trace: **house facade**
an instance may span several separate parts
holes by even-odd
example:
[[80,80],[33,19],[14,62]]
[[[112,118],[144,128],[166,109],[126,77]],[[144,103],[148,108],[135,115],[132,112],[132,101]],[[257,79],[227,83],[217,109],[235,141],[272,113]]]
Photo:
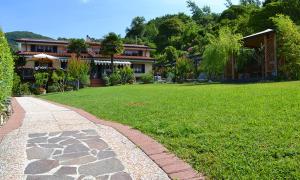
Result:
[[[34,71],[41,69],[66,69],[69,60],[73,54],[68,50],[69,41],[54,40],[34,39],[23,38],[15,40],[18,44],[18,53],[20,57],[25,61],[25,65],[22,69],[22,78],[25,80],[29,80],[33,78]],[[152,49],[147,46],[143,45],[129,44],[124,44],[124,50],[123,54],[116,55],[114,61],[114,66],[117,68],[121,68],[125,66],[130,66],[133,70],[137,78],[141,77],[144,74],[152,71],[153,64],[155,60],[149,56]],[[86,40],[88,47],[87,51],[81,54],[81,60],[85,61],[91,64],[91,83],[101,81],[103,75],[110,72],[110,57],[104,56],[100,53],[101,44],[97,42]],[[44,54],[56,57],[56,60],[48,62],[49,61],[32,61],[33,55]]]

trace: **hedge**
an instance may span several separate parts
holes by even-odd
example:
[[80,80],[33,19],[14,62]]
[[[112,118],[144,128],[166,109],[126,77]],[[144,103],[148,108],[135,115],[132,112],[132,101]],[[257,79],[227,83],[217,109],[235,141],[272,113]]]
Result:
[[10,96],[11,96],[13,83],[13,75],[14,63],[13,59],[8,42],[7,41],[4,34],[0,28],[0,103],[1,103],[5,100]]

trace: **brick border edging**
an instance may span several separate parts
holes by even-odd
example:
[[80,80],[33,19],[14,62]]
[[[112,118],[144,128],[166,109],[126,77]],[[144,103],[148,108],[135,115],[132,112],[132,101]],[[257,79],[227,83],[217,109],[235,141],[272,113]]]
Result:
[[172,179],[181,180],[204,180],[205,178],[203,175],[198,173],[188,164],[174,155],[174,154],[170,152],[162,145],[150,137],[133,128],[129,126],[123,125],[119,123],[107,121],[100,119],[93,115],[81,109],[62,104],[48,100],[42,99],[50,103],[67,108],[76,112],[90,121],[96,124],[99,124],[111,127],[115,129],[126,137],[135,144],[152,160]]
[[25,112],[23,108],[21,106],[17,101],[16,98],[12,98],[11,104],[12,102],[12,108],[13,112],[11,116],[10,116],[8,120],[0,129],[0,143],[1,143],[4,137],[9,133],[14,130],[19,128],[22,125],[24,117],[25,117]]

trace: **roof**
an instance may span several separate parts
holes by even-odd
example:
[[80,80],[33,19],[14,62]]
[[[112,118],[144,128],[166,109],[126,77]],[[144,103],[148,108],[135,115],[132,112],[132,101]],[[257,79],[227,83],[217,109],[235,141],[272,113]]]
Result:
[[[39,39],[23,38],[19,38],[21,39],[16,39],[17,42],[23,42],[40,43],[45,43],[58,44],[62,44],[66,45],[70,42],[68,41],[59,40],[43,39]],[[135,44],[124,44],[124,47],[133,48],[140,48],[153,49],[149,47],[150,46]],[[100,42],[94,42],[88,41],[85,43],[92,45],[99,45],[100,47]]]
[[265,35],[266,34],[276,32],[272,29],[267,29],[265,30],[260,32],[247,36],[243,37],[243,39],[246,39],[256,37],[261,35]]
[[21,39],[16,39],[17,42],[30,42],[43,43],[47,43],[62,44],[67,44],[70,42],[66,41],[57,40],[45,39],[39,39],[23,38],[19,38]]

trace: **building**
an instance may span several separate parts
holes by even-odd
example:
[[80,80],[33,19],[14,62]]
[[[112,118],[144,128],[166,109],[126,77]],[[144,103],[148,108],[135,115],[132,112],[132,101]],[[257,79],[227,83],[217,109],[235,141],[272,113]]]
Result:
[[276,39],[276,32],[271,29],[267,29],[267,30],[250,35],[243,38],[243,45],[245,48],[254,49],[255,53],[251,60],[245,66],[241,71],[237,69],[236,57],[232,57],[228,63],[225,69],[224,74],[225,80],[267,80],[271,80],[277,77],[279,68],[284,65],[284,61],[281,59],[277,60],[277,55],[276,48],[277,50]]
[[[43,69],[66,69],[68,60],[73,54],[68,51],[68,41],[55,40],[33,39],[23,38],[15,40],[17,41],[19,50],[18,53],[25,62],[25,66],[20,69],[22,76],[23,80],[32,80],[34,76],[33,75],[36,70]],[[152,71],[152,67],[154,62],[154,59],[150,57],[150,52],[152,49],[147,46],[143,45],[129,44],[124,44],[124,50],[123,54],[115,56],[114,63],[115,67],[120,68],[126,66],[130,66],[134,71],[136,77],[139,78],[144,74]],[[102,78],[104,74],[108,73],[110,69],[110,58],[105,56],[101,55],[100,50],[100,43],[91,41],[87,38],[86,42],[89,46],[86,52],[81,53],[81,59],[90,63],[93,68],[91,68],[91,83],[100,84]],[[32,60],[34,55],[43,54],[54,56],[56,60],[52,61],[40,61]]]

